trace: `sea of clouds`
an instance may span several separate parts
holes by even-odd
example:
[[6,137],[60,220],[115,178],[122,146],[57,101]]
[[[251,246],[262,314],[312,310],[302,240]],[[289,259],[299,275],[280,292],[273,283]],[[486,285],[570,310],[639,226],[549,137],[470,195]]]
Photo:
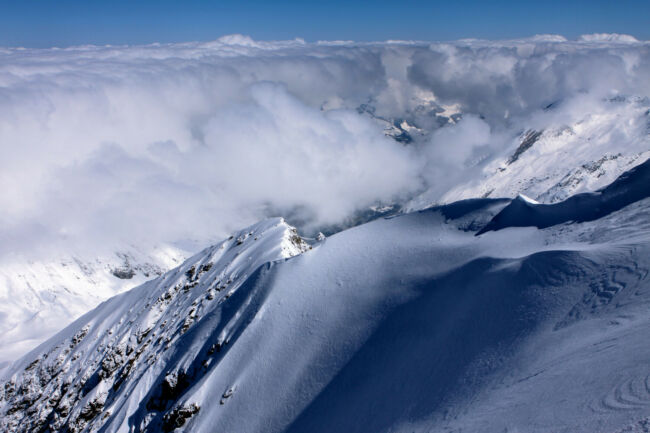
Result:
[[[188,240],[211,241],[267,216],[290,215],[308,230],[342,222],[356,212],[378,203],[400,203],[427,189],[443,193],[453,184],[476,173],[481,160],[503,151],[522,130],[578,120],[587,113],[600,111],[611,97],[650,96],[650,43],[619,35],[590,35],[571,42],[559,36],[540,36],[523,40],[495,42],[475,40],[435,43],[394,41],[379,43],[279,41],[262,42],[234,34],[206,43],[157,44],[145,46],[83,46],[60,49],[0,48],[0,257],[7,254],[34,255],[65,247],[109,251],[125,243],[158,244]],[[386,125],[374,118],[405,119],[419,128],[408,145],[384,135]],[[457,122],[444,122],[453,113],[463,115]]]

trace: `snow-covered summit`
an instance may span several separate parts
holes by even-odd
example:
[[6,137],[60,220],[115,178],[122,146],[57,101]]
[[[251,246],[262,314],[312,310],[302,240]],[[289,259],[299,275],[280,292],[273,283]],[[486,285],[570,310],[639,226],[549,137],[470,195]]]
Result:
[[540,228],[544,228],[571,221],[580,222],[596,220],[615,211],[619,210],[650,195],[650,158],[643,163],[626,172],[615,181],[606,187],[593,193],[583,193],[575,195],[561,202],[552,204],[541,204],[523,195],[518,196],[486,225],[478,234],[510,227],[517,227],[534,226]]
[[[197,338],[201,340],[206,337],[194,325],[204,319],[211,323],[223,315],[233,314],[220,332],[209,337],[213,352],[228,343],[233,333],[237,333],[249,318],[240,311],[224,312],[222,306],[262,265],[289,258],[306,251],[310,248],[282,218],[276,218],[263,221],[234,234],[228,239],[195,255],[178,268],[127,293],[112,298],[71,325],[54,338],[57,342],[54,347],[46,343],[11,367],[11,371],[22,371],[27,375],[17,388],[6,385],[1,398],[9,404],[1,422],[4,430],[13,431],[32,431],[39,428],[79,430],[84,428],[95,411],[107,404],[123,405],[116,395],[141,395],[156,376],[162,374],[172,387],[180,386],[176,381],[184,379],[161,373],[169,362],[182,364],[187,368],[193,363],[197,348],[186,342]],[[34,403],[40,407],[34,422],[24,423],[21,418]],[[164,407],[166,397],[161,396],[152,404]],[[238,299],[228,304],[243,302],[242,307],[253,299]],[[80,387],[71,383],[79,379],[85,384]],[[183,350],[175,350],[180,339]],[[57,414],[51,411],[57,406]]]
[[310,249],[282,219],[263,221],[192,257],[175,270],[102,304],[6,370],[0,390],[0,427],[6,431],[131,431],[256,432],[473,431],[588,432],[635,428],[650,417],[650,396],[647,385],[650,350],[644,340],[650,327],[650,205],[646,163],[592,197],[605,206],[591,221],[575,216],[543,229],[507,224],[476,237],[475,233],[515,203],[534,208],[541,206],[521,199],[474,199],[375,221],[330,236]]

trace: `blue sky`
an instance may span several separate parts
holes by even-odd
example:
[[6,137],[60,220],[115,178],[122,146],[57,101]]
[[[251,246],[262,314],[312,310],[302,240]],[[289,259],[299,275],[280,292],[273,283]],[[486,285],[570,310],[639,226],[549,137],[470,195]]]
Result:
[[640,39],[650,39],[650,0],[507,1],[503,0],[480,1],[474,0],[423,1],[415,0],[389,1],[264,1],[256,0],[238,1],[166,0],[114,1],[74,0],[0,0],[0,45],[36,47],[63,46],[83,44],[132,44],[215,39],[225,34],[240,33],[249,35],[255,39],[291,39],[298,37],[311,41],[319,40],[348,39],[364,41],[395,39],[447,40],[470,37],[493,39],[522,37],[543,33],[556,33],[572,38],[584,33],[605,32],[628,33]]

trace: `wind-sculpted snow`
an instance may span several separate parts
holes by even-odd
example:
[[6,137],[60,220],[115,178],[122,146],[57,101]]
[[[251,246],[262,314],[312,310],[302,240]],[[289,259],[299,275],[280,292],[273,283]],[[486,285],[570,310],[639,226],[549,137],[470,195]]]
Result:
[[[450,431],[611,432],[642,425],[650,415],[650,349],[645,342],[650,326],[650,200],[643,195],[593,220],[545,227],[514,227],[474,234],[511,205],[508,199],[474,199],[380,220],[346,230],[308,247],[292,228],[279,219],[259,223],[200,253],[176,269],[140,287],[105,302],[8,369],[0,393],[0,427],[6,431],[177,431],[282,432]],[[604,201],[622,191],[645,191],[645,163],[600,192]]]

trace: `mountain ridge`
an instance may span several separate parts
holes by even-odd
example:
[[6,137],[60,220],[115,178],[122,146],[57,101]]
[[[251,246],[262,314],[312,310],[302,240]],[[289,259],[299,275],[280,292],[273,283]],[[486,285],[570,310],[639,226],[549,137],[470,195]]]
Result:
[[[192,257],[176,270],[108,301],[23,358],[5,373],[0,395],[3,428],[9,431],[171,431],[179,427],[199,431],[332,431],[471,429],[484,425],[491,432],[525,427],[530,431],[590,431],[625,427],[632,417],[642,419],[650,414],[650,396],[641,391],[642,371],[633,360],[650,354],[642,351],[631,357],[643,333],[633,329],[650,329],[650,320],[643,307],[650,304],[647,253],[650,249],[650,200],[639,196],[637,201],[591,221],[555,225],[546,228],[512,227],[475,236],[476,231],[495,220],[512,200],[475,199],[381,219],[338,233],[310,247],[281,219],[262,222]],[[617,370],[616,380],[589,381],[576,395],[576,384],[586,381],[584,363],[602,374]],[[561,391],[546,398],[537,415],[516,408],[527,407],[555,387]],[[643,176],[621,176],[621,182],[635,185],[647,195]],[[494,396],[518,390],[512,403]],[[598,351],[613,337],[617,350]],[[561,403],[570,394],[572,404]]]

